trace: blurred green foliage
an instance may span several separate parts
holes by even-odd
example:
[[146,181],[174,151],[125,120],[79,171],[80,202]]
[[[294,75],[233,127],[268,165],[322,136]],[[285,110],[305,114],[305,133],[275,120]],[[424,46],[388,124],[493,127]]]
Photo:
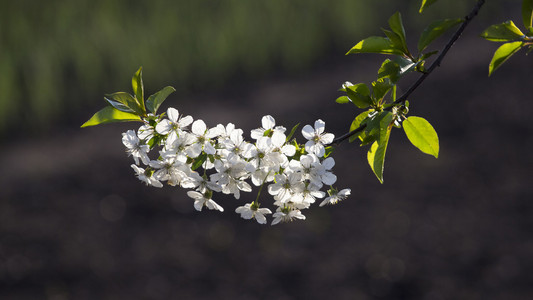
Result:
[[[376,32],[386,23],[386,18],[397,9],[406,10],[405,3],[409,3],[411,11],[416,14],[419,1],[314,0],[268,0],[260,1],[230,0],[149,1],[131,0],[86,0],[66,1],[0,0],[0,135],[4,135],[15,127],[25,130],[45,129],[50,125],[69,118],[71,114],[90,107],[90,115],[103,104],[102,94],[125,87],[125,81],[139,66],[143,66],[146,72],[145,86],[155,88],[170,84],[180,91],[191,89],[211,89],[224,84],[233,78],[252,77],[278,70],[286,71],[301,70],[325,54],[337,51],[341,55],[366,34]],[[449,6],[455,16],[463,14],[465,10]],[[395,6],[384,10],[383,4]]]

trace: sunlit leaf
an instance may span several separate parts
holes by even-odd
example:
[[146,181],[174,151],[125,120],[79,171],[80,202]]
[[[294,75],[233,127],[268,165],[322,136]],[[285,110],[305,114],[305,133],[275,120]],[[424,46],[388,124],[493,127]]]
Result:
[[419,13],[422,13],[425,8],[426,8],[437,1],[438,0],[422,0],[421,5],[419,11]]
[[429,122],[423,118],[414,116],[410,116],[405,120],[403,122],[403,128],[410,142],[416,147],[424,153],[434,156],[436,158],[438,158],[439,150],[439,141],[438,136],[435,130]]
[[[369,111],[365,111],[361,113],[352,121],[349,132],[356,130],[357,129],[362,125],[364,120],[366,120],[369,113]],[[357,134],[352,135],[349,139],[349,142],[352,142],[359,137],[363,142],[365,132],[366,131],[362,130]]]
[[367,154],[367,159],[370,166],[376,176],[381,183],[383,183],[383,176],[385,156],[388,143],[390,137],[391,127],[390,125],[392,121],[392,115],[389,111],[382,120],[381,118],[379,129],[379,137],[372,145]]
[[168,86],[154,94],[149,97],[146,102],[146,108],[154,114],[156,114],[158,109],[160,106],[166,99],[169,95],[175,91],[174,87]]
[[498,42],[502,42],[515,41],[519,39],[524,35],[520,29],[512,21],[509,21],[499,24],[492,25],[482,32],[481,37],[482,37],[490,41]]
[[337,98],[336,101],[337,103],[342,104],[349,103],[350,101],[350,99],[346,96],[341,96]]
[[458,24],[463,22],[463,19],[445,19],[443,20],[436,21],[427,26],[422,33],[419,39],[418,44],[418,51],[421,52],[433,41],[444,33]]
[[109,123],[116,122],[137,121],[141,121],[141,118],[137,115],[120,111],[110,106],[106,106],[106,107],[94,114],[88,121],[84,123],[81,127],[95,126],[96,125]]
[[397,49],[395,49],[392,43],[388,38],[384,37],[372,36],[361,41],[349,50],[347,54],[366,53],[394,54],[401,55],[404,53]]
[[519,50],[520,50],[524,43],[519,41],[517,42],[505,43],[498,48],[494,54],[494,55],[489,65],[489,76],[507,60],[514,54]]

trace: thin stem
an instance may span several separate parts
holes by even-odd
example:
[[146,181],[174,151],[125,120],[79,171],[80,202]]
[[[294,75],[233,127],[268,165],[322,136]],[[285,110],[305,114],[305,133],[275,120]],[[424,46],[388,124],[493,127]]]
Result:
[[[484,4],[486,0],[478,0],[478,1],[470,13],[466,16],[464,21],[455,33],[450,39],[443,49],[440,54],[437,58],[432,64],[406,92],[393,102],[393,104],[399,104],[405,102],[407,99],[422,83],[433,71],[436,67],[440,66],[443,59],[456,41],[461,35],[473,18],[475,18],[481,8]],[[345,140],[356,134],[360,132],[366,128],[366,124],[365,124],[333,140],[331,144],[339,144]]]

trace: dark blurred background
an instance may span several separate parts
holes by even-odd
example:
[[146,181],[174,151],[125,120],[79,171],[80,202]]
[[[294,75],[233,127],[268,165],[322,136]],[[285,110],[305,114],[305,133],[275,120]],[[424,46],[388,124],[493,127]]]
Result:
[[[427,118],[440,135],[441,153],[438,160],[422,154],[409,144],[401,130],[393,131],[385,168],[385,183],[381,186],[366,163],[366,150],[354,144],[343,143],[334,153],[339,188],[352,188],[352,197],[336,206],[306,210],[307,220],[273,226],[262,226],[239,218],[234,209],[256,196],[248,193],[240,200],[224,197],[216,198],[226,212],[196,212],[183,190],[169,187],[158,189],[146,187],[135,178],[121,143],[121,132],[137,128],[137,124],[116,124],[80,129],[80,125],[105,105],[102,94],[130,90],[130,77],[142,65],[147,95],[169,84],[178,89],[162,107],[172,106],[212,126],[232,122],[247,132],[259,126],[262,115],[272,114],[278,123],[290,128],[297,123],[312,124],[318,117],[326,121],[327,130],[339,135],[345,132],[358,110],[334,103],[343,81],[371,82],[384,56],[375,55],[343,56],[357,41],[370,35],[381,35],[379,27],[387,27],[387,18],[400,9],[412,48],[424,26],[436,18],[464,17],[476,1],[438,1],[422,15],[417,14],[419,1],[367,0],[309,1],[298,0],[240,1],[223,0],[169,1],[96,0],[58,1],[0,0],[0,257],[0,299],[469,299],[532,299],[533,281],[529,274],[533,264],[532,124],[528,118],[533,108],[531,100],[532,59],[520,52],[488,79],[488,64],[497,44],[480,40],[479,33],[489,25],[512,19],[519,26],[521,1],[489,1],[433,75],[411,97],[411,114]],[[409,75],[401,84],[400,93],[417,77]],[[435,44],[437,50],[445,39]]]

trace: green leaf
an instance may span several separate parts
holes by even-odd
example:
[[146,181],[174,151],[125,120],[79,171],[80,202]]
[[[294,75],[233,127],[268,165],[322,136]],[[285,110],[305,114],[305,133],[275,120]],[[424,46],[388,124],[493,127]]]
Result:
[[438,53],[440,51],[436,50],[434,51],[428,52],[423,54],[420,58],[420,61],[426,60],[428,58]]
[[529,28],[533,26],[533,0],[523,0],[522,5],[522,15],[523,21],[525,28]]
[[136,112],[134,111],[128,107],[119,102],[109,99],[105,97],[103,98],[111,105],[118,110],[123,111],[121,112],[134,113]]
[[208,156],[205,152],[202,152],[199,156],[194,159],[194,162],[191,167],[192,170],[196,170],[197,169],[207,160]]
[[132,86],[135,97],[138,104],[142,109],[144,113],[145,112],[144,99],[144,90],[142,78],[142,67],[140,67],[135,73],[132,78]]
[[175,92],[174,88],[170,86],[168,86],[154,94],[149,97],[146,102],[146,108],[154,114],[156,114],[158,109],[160,106],[166,99],[171,93]]
[[394,85],[390,79],[388,78],[380,78],[372,83],[374,99],[377,102],[381,101],[389,91]]
[[380,120],[380,130],[379,139],[374,142],[369,150],[367,154],[367,159],[370,166],[376,176],[381,183],[383,183],[383,179],[384,163],[386,151],[391,131],[392,113],[388,112],[387,113],[384,118]]
[[350,101],[350,99],[346,96],[341,96],[337,98],[336,101],[337,103],[342,104],[349,103]]
[[448,30],[453,27],[463,22],[463,19],[446,19],[442,20],[436,21],[427,26],[422,33],[419,39],[418,44],[418,51],[421,52],[434,40],[443,34]]
[[110,106],[106,106],[106,107],[94,114],[88,121],[84,123],[81,127],[95,126],[96,125],[109,123],[116,122],[139,121],[142,119],[137,115],[120,111]]
[[132,111],[140,116],[144,115],[144,111],[143,110],[139,105],[135,98],[129,94],[124,92],[119,92],[111,94],[106,94],[104,98],[109,102],[111,103],[111,101],[117,102],[128,108]]
[[386,127],[392,123],[393,115],[391,112],[386,111],[374,112],[371,117],[370,117],[365,121],[361,123],[366,125],[365,132],[359,136],[362,141],[361,146],[368,144],[375,141],[379,140],[381,132],[385,126]]
[[347,52],[347,54],[366,53],[394,54],[401,55],[404,53],[397,49],[395,49],[392,43],[388,38],[384,37],[370,36],[372,37],[367,38],[363,40],[358,43]]
[[405,120],[403,122],[403,127],[406,134],[410,142],[416,147],[424,153],[434,156],[436,158],[438,158],[439,150],[439,141],[438,136],[436,132],[429,122],[423,118],[414,116],[410,116]]
[[393,48],[396,49],[402,53],[408,54],[407,45],[404,45],[400,36],[396,33],[389,30],[383,29],[381,30],[386,34],[387,38],[391,41]]
[[425,8],[426,8],[437,1],[438,0],[422,0],[421,5],[419,11],[419,13],[422,13]]
[[492,25],[482,32],[481,36],[487,40],[497,42],[505,42],[514,41],[522,38],[524,35],[520,29],[511,21],[506,21],[506,22],[499,24]]
[[402,22],[401,13],[397,12],[391,16],[388,21],[389,25],[391,29],[400,39],[400,49],[401,49],[405,50],[403,52],[407,54],[409,53],[407,44],[406,43],[406,36],[404,27]]
[[295,127],[294,125],[286,139],[286,143],[287,142],[292,138],[300,124],[299,122],[297,125],[296,123]]
[[395,62],[390,60],[391,59],[386,59],[382,64],[379,70],[378,71],[378,79],[385,78],[389,78],[393,83],[397,82],[400,77],[400,71],[401,69],[398,63]]
[[371,105],[372,104],[372,100],[370,96],[370,91],[367,85],[363,83],[353,85],[345,87],[347,95],[349,99],[352,103],[358,107],[363,109]]
[[400,56],[395,56],[392,60],[388,59],[383,62],[378,72],[378,79],[389,78],[394,85],[404,74],[414,70],[416,64],[410,60]]
[[505,43],[498,48],[494,54],[494,55],[489,65],[489,76],[507,60],[520,49],[524,44],[525,43],[519,41],[517,42]]
[[[369,113],[369,111],[365,111],[361,113],[352,121],[350,128],[350,132],[359,128],[367,118]],[[363,142],[364,137],[361,136],[365,135],[365,131],[363,130],[357,134],[353,135],[349,138],[349,142],[353,142],[358,136]]]

